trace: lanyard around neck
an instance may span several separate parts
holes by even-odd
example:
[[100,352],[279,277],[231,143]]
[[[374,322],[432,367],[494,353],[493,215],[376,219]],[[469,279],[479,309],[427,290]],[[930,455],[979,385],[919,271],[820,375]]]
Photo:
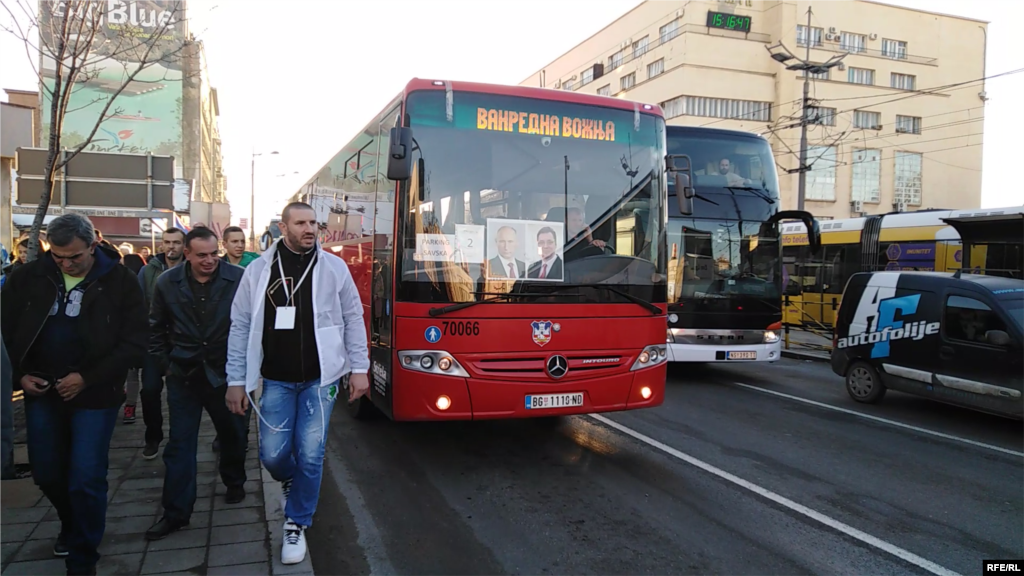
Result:
[[285,306],[291,306],[295,294],[306,278],[313,267],[316,257],[316,253],[307,264],[304,272],[296,284],[289,289],[286,281],[282,263],[282,256],[278,247],[277,262],[281,280],[282,287],[285,292],[287,298]]

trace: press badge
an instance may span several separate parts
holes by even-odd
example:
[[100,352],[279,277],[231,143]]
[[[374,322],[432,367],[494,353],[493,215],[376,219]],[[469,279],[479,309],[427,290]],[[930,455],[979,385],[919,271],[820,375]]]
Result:
[[296,307],[292,306],[281,306],[276,308],[275,329],[278,330],[289,330],[293,329],[295,325]]

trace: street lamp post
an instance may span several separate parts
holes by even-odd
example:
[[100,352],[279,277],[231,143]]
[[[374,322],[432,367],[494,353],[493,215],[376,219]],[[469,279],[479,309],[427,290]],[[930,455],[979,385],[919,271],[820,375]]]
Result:
[[[250,227],[250,251],[256,251],[254,212],[255,202],[255,158],[264,154],[262,153],[256,153],[253,149],[251,167],[251,191],[250,214],[249,229]],[[275,155],[279,154],[278,151],[271,151],[269,155]]]

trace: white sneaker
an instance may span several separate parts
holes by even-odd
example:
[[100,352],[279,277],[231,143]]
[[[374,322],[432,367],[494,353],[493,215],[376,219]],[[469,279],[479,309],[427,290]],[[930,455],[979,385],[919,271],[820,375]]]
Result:
[[286,509],[286,505],[289,497],[292,484],[292,480],[291,479],[281,482],[282,493],[282,497],[280,502],[282,514],[284,514]]
[[283,528],[283,540],[281,562],[286,565],[301,563],[305,557],[307,550],[306,542],[304,534],[304,528],[294,523],[291,519],[287,519]]

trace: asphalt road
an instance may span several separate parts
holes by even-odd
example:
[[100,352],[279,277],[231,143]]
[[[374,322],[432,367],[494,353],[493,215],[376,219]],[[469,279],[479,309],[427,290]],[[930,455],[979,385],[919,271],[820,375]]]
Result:
[[980,574],[982,559],[1024,558],[1024,425],[891,392],[879,406],[861,406],[851,400],[825,363],[785,360],[773,365],[691,367],[671,370],[665,404],[657,409],[561,419],[457,423],[355,422],[341,409],[334,414],[319,511],[308,534],[316,574],[965,574]]

